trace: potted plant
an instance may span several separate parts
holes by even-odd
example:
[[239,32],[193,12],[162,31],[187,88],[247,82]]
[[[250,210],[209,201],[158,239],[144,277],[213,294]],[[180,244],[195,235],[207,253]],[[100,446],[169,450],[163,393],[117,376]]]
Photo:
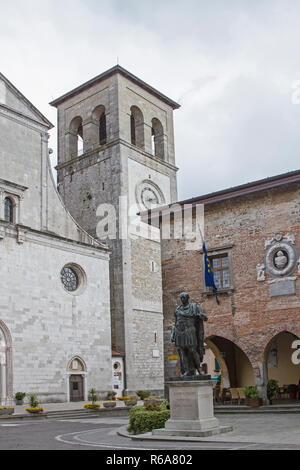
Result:
[[10,415],[14,413],[14,408],[12,407],[0,407],[0,415]]
[[115,402],[117,393],[115,391],[111,391],[107,393],[106,398],[107,401],[112,401],[114,400]]
[[106,408],[112,408],[116,407],[116,400],[105,400],[107,401],[103,401],[103,406]]
[[290,395],[290,399],[296,399],[297,393],[298,388],[296,384],[289,384],[287,390],[287,391],[289,394]]
[[270,379],[268,382],[267,387],[267,397],[269,400],[270,404],[272,404],[272,401],[277,394],[279,390],[278,381],[274,379]]
[[124,396],[120,397],[117,397],[117,400],[125,402],[126,401],[130,399],[130,397],[128,396]]
[[262,403],[262,401],[260,397],[259,396],[258,390],[256,386],[248,386],[243,389],[243,391],[246,398],[245,400],[245,404],[248,406],[259,407]]
[[132,398],[130,397],[126,400],[125,401],[125,405],[130,408],[131,407],[137,405],[137,401],[133,396]]
[[88,398],[92,403],[85,404],[84,407],[84,408],[94,410],[96,410],[100,408],[100,404],[95,403],[99,400],[99,398],[95,389],[93,388],[92,387],[89,391]]
[[15,395],[15,401],[16,405],[23,405],[23,402],[26,395],[26,393],[22,392],[17,392]]
[[38,406],[39,404],[38,399],[37,401],[36,395],[32,394],[29,397],[30,406],[29,408],[25,408],[26,411],[32,414],[37,414],[43,412],[44,410],[43,408]]
[[145,391],[141,390],[136,392],[138,397],[143,401],[144,399],[149,397],[150,396],[150,392],[149,391]]

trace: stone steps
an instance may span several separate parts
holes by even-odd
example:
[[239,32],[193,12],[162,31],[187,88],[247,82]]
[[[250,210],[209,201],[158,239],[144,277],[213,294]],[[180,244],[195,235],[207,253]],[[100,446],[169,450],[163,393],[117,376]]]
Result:
[[278,413],[278,414],[283,413],[300,413],[300,406],[286,405],[281,406],[279,405],[274,405],[270,406],[253,407],[245,406],[218,406],[214,407],[214,414],[244,414],[259,413],[263,414],[263,413],[267,414]]

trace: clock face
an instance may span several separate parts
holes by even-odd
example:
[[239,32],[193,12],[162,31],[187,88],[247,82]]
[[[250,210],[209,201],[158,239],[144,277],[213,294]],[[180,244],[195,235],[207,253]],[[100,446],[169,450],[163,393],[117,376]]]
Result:
[[148,210],[153,209],[159,205],[164,204],[165,202],[163,195],[160,189],[156,184],[151,181],[144,181],[137,186],[136,194],[137,200],[142,210]]
[[148,209],[155,208],[158,204],[159,206],[159,197],[158,195],[153,188],[149,186],[146,186],[142,189],[141,194],[141,200],[143,205]]

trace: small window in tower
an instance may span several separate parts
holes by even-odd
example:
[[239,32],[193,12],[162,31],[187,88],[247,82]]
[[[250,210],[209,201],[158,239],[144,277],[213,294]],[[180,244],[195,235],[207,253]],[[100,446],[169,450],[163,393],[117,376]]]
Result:
[[78,128],[77,139],[77,156],[79,156],[83,154],[83,128],[81,123]]
[[155,155],[155,139],[154,130],[152,127],[151,143],[151,152],[154,157]]
[[132,144],[140,148],[144,148],[144,119],[142,111],[136,106],[134,104],[130,109],[131,113],[130,116],[130,120],[131,144]]
[[135,123],[135,119],[132,113],[130,117],[131,131],[131,144],[136,145],[136,140]]
[[4,219],[5,221],[13,223],[14,221],[14,207],[12,199],[9,197],[5,197],[4,202]]
[[106,128],[106,116],[104,111],[100,116],[99,123],[99,139],[100,145],[102,145],[106,144],[107,137]]
[[152,121],[152,154],[157,157],[162,158],[164,158],[164,132],[163,127],[161,123],[157,118],[153,118]]

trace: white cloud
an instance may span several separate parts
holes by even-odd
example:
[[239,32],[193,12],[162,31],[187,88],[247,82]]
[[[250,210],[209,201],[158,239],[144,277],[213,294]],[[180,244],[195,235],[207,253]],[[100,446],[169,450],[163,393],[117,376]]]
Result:
[[[281,1],[273,0],[242,0],[182,1],[94,0],[26,0],[2,1],[0,22],[1,64],[3,74],[56,125],[56,110],[48,105],[51,100],[116,64],[118,56],[121,65],[170,97],[181,102],[182,108],[175,112],[175,137],[179,187],[179,198],[186,198],[279,173],[295,169],[299,166],[298,149],[300,138],[300,105],[293,104],[291,100],[293,82],[300,79],[300,62],[298,48],[300,34],[298,24],[300,5],[292,0]],[[52,131],[51,146],[55,149],[56,134]]]

